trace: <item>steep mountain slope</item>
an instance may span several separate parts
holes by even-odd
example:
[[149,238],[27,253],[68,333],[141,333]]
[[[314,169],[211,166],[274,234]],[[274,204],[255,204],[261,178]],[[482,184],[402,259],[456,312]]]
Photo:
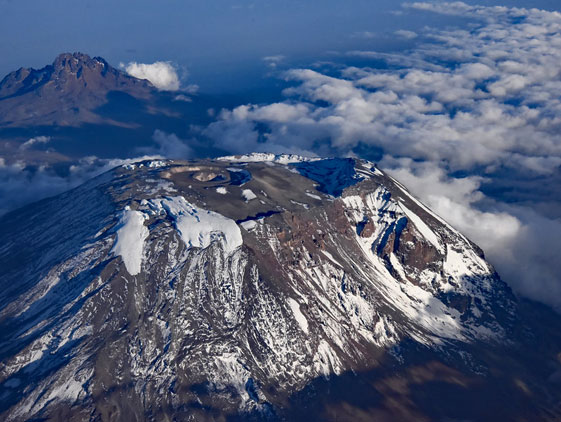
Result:
[[[133,77],[107,63],[103,58],[90,56],[80,53],[64,53],[55,58],[53,63],[40,69],[21,68],[5,76],[0,82],[0,158],[6,163],[23,163],[53,168],[58,164],[93,155],[101,158],[134,157],[145,154],[153,154],[153,149],[159,146],[158,140],[154,140],[154,132],[162,130],[183,139],[192,139],[191,127],[206,126],[212,119],[208,112],[209,109],[231,108],[239,103],[240,99],[233,97],[219,98],[202,94],[198,95],[177,91],[158,91],[149,81]],[[208,156],[212,154],[207,144],[191,140],[189,146],[184,146],[184,151],[192,147],[194,156]],[[33,139],[42,139],[46,142],[27,143]]]
[[486,261],[480,249],[411,196],[403,186],[367,162],[350,159],[309,160],[301,157],[258,154],[207,161],[148,161],[117,168],[69,192],[6,215],[0,221],[0,413],[5,420],[264,420],[420,420],[552,420],[561,417],[559,385],[559,318],[538,306],[519,302]]
[[103,59],[99,57],[92,58],[82,53],[65,53],[58,56],[53,63],[38,70],[23,68],[9,74],[0,82],[0,126],[31,126],[51,125],[72,126],[85,123],[98,123],[106,120],[96,113],[95,109],[107,102],[108,92],[117,91],[131,95],[136,98],[149,99],[156,89],[147,81],[132,77],[112,67]]

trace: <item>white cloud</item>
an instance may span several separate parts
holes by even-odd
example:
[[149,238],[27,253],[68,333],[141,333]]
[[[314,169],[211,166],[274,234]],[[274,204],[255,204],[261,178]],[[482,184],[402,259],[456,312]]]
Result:
[[406,39],[413,39],[417,38],[418,34],[415,32],[407,30],[398,30],[393,33],[399,37]]
[[[270,105],[245,105],[223,112],[204,132],[221,147],[238,153],[253,150],[290,151],[312,151],[319,154],[356,154],[358,150],[386,154],[384,163],[393,169],[394,174],[440,214],[482,246],[505,279],[520,292],[549,304],[561,306],[561,271],[558,256],[561,222],[541,215],[535,211],[551,200],[550,193],[561,194],[558,188],[543,189],[543,184],[561,179],[561,14],[533,9],[475,6],[455,3],[412,3],[408,9],[471,17],[476,21],[465,29],[424,30],[423,39],[428,41],[401,55],[355,50],[347,55],[388,61],[389,69],[346,67],[337,76],[336,69],[328,75],[309,69],[292,69],[284,75],[295,85],[285,90],[286,100]],[[519,194],[520,204],[500,203],[504,185],[515,191],[509,198],[515,201]],[[494,186],[498,200],[493,200],[482,192]],[[454,178],[458,172],[469,177]]]
[[[225,120],[235,117],[238,132],[244,127],[252,133],[257,124],[268,124],[267,137],[258,139],[271,145],[291,143],[285,135],[299,131],[316,139],[300,139],[307,145],[322,137],[343,153],[362,143],[378,147],[395,156],[407,156],[422,160],[443,161],[453,170],[468,170],[479,166],[489,173],[502,166],[521,168],[531,172],[555,171],[558,160],[561,156],[561,88],[559,64],[561,56],[561,14],[532,10],[471,6],[461,3],[445,4],[446,8],[423,3],[415,3],[409,7],[434,11],[446,9],[447,13],[467,12],[478,18],[489,17],[483,23],[468,30],[429,31],[428,35],[433,41],[406,54],[396,55],[354,51],[349,54],[386,60],[393,64],[401,64],[401,68],[386,70],[350,67],[342,71],[340,77],[330,76],[308,69],[297,69],[286,72],[286,79],[296,82],[295,86],[284,91],[291,99],[274,105],[276,109],[289,108],[297,112],[288,123],[279,113],[266,113],[258,106],[245,106],[243,117],[238,116],[242,109],[222,114],[222,118],[210,131],[218,136],[221,124],[230,131],[234,122],[226,124]],[[525,18],[513,24],[510,19],[523,13]],[[443,62],[456,62],[454,66],[442,67]],[[238,133],[247,139],[257,135]],[[245,124],[243,119],[254,123]]]
[[[551,305],[561,311],[561,284],[558,279],[561,272],[561,262],[558,258],[558,248],[561,237],[561,221],[542,216],[528,208],[498,203],[489,199],[479,189],[483,179],[479,177],[454,178],[447,175],[443,170],[432,163],[416,163],[409,159],[395,159],[386,156],[381,164],[386,167],[389,173],[408,187],[413,193],[438,214],[445,217],[448,222],[483,248],[487,257],[496,267],[499,273],[517,292],[534,299]],[[486,202],[487,210],[481,211],[480,202]]]
[[192,102],[192,98],[187,96],[183,94],[179,94],[174,97],[174,101],[191,102]]
[[19,148],[21,150],[25,150],[37,144],[43,144],[48,143],[51,139],[51,137],[47,136],[39,136],[31,138],[22,144]]
[[191,84],[184,87],[181,89],[181,93],[177,95],[174,97],[174,101],[191,102],[192,102],[192,97],[190,96],[196,95],[199,90],[199,86],[195,84]]
[[145,149],[142,151],[146,154],[153,155],[159,155],[168,158],[183,159],[188,158],[192,158],[194,155],[193,149],[187,144],[187,141],[181,139],[174,134],[169,134],[160,130],[154,130],[153,139],[157,145],[157,148]]
[[490,23],[494,22],[498,19],[508,17],[513,18],[526,16],[528,10],[517,8],[511,8],[503,6],[492,6],[492,7],[476,5],[470,5],[460,1],[453,2],[416,2],[403,4],[405,8],[409,8],[447,15],[455,16],[468,17],[483,19]]
[[159,90],[168,91],[176,91],[180,89],[181,83],[175,66],[171,62],[157,61],[157,62],[150,64],[131,62],[127,64],[121,64],[120,67],[124,68],[127,73],[132,76],[141,79],[146,79]]
[[273,55],[269,56],[263,57],[263,60],[267,65],[268,66],[273,69],[276,69],[279,64],[283,62],[286,58],[284,55]]
[[119,165],[151,157],[144,157],[132,159],[100,159],[96,157],[85,157],[69,165],[66,172],[59,172],[57,168],[47,165],[29,165],[22,161],[6,164],[5,159],[0,159],[0,199],[0,215],[24,205],[68,190],[77,186],[94,177]]

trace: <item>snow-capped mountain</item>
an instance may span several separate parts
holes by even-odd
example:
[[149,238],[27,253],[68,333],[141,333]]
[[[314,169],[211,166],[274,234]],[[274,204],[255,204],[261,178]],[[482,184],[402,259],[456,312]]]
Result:
[[560,363],[554,360],[560,348],[559,333],[550,333],[544,320],[558,317],[539,306],[520,302],[485,259],[480,249],[412,196],[405,187],[368,162],[351,159],[310,159],[287,155],[255,154],[200,161],[146,161],[119,167],[71,191],[8,214],[0,220],[0,414],[3,420],[283,420],[516,420],[530,420],[548,420],[561,417],[559,385]]

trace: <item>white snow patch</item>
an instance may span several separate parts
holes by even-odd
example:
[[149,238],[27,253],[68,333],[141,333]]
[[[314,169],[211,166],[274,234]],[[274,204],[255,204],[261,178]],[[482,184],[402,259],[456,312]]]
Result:
[[191,247],[205,248],[215,241],[220,240],[224,241],[225,251],[230,254],[243,244],[240,228],[233,220],[225,217],[218,213],[200,208],[186,201],[184,197],[173,197],[157,200],[151,200],[155,205],[162,208],[174,219],[176,228],[186,246]]
[[81,397],[85,396],[87,393],[84,387],[85,383],[93,376],[93,369],[89,368],[88,369],[77,371],[77,373],[71,374],[67,377],[57,380],[52,388],[48,397],[44,401],[45,404],[51,401],[59,402],[60,401],[66,401],[73,403]]
[[133,159],[127,160],[121,167],[128,170],[132,170],[139,169],[144,167],[151,168],[158,168],[167,166],[170,163],[163,160],[154,160],[146,162],[147,159],[152,158],[148,156],[144,156],[146,157],[141,157]]
[[366,163],[362,163],[362,168],[374,174],[379,176],[383,176],[384,175],[373,163],[369,162],[364,162]]
[[317,351],[314,357],[314,368],[316,372],[323,375],[327,378],[331,373],[335,373],[337,375],[341,372],[339,359],[338,359],[336,354],[330,346],[326,341],[322,339],[317,347]]
[[413,212],[406,207],[401,201],[399,205],[407,217],[414,225],[423,237],[436,247],[439,252],[444,253],[444,248],[440,241],[439,237],[434,233],[422,219]]
[[252,190],[248,189],[244,189],[242,192],[242,195],[247,202],[257,198],[257,197]]
[[473,272],[470,268],[468,264],[470,261],[466,262],[466,258],[464,254],[457,251],[451,248],[448,248],[445,263],[444,261],[443,267],[444,271],[455,277],[460,277],[473,274]]
[[240,350],[234,350],[230,351],[226,351],[220,356],[216,356],[213,361],[215,379],[212,382],[220,389],[233,387],[241,397],[244,402],[247,402],[250,398],[245,387],[247,380],[251,375],[243,361]]
[[224,195],[228,193],[228,190],[224,187],[217,187],[216,190],[217,193]]
[[306,209],[308,209],[311,207],[308,204],[302,203],[292,200],[290,200],[290,202],[296,205],[298,205]]
[[248,220],[250,221],[245,221],[239,224],[247,231],[250,231],[256,227],[257,226],[257,222],[254,220]]
[[301,312],[299,303],[295,300],[291,298],[288,298],[288,303],[291,308],[295,318],[303,332],[305,332],[307,335],[309,331],[308,322],[306,318],[302,312]]
[[312,157],[306,157],[298,155],[292,154],[283,154],[261,153],[254,153],[250,154],[241,155],[233,156],[226,156],[217,158],[217,160],[231,162],[271,162],[281,164],[288,164],[309,161],[315,161],[320,160],[320,158]]
[[325,250],[321,250],[322,253],[334,264],[338,267],[343,267],[332,255],[332,254]]
[[164,167],[168,164],[164,161],[160,160],[155,160],[157,161],[152,161],[148,163],[147,162],[147,167],[152,168],[157,168]]
[[393,325],[389,320],[387,316],[381,316],[377,322],[374,327],[374,335],[376,343],[381,346],[394,344],[398,341],[398,336]]
[[396,257],[394,253],[391,253],[389,257],[390,261],[390,262],[393,267],[397,272],[402,280],[407,280],[407,277],[403,268],[397,257]]
[[132,275],[137,275],[141,270],[142,259],[145,241],[149,234],[149,229],[143,225],[147,217],[144,213],[138,211],[132,210],[127,206],[123,212],[120,220],[120,224],[112,251],[115,254],[121,256],[127,270]]
[[317,195],[307,192],[306,191],[306,195],[312,198],[317,200],[321,200],[321,197]]

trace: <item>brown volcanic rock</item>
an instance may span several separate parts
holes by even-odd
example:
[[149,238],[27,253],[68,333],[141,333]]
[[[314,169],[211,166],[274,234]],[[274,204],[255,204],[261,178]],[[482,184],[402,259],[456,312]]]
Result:
[[140,99],[149,99],[156,89],[147,81],[132,77],[110,66],[104,59],[80,53],[65,53],[58,56],[53,63],[38,70],[21,68],[5,77],[0,83],[0,125],[5,126],[18,127],[48,125],[77,126],[83,123],[114,123],[96,114],[95,110],[107,101],[107,94],[112,91],[119,91]]
[[[0,218],[0,365],[0,420],[248,421],[331,421],[560,420],[561,392],[553,381],[559,372],[559,316],[518,300],[480,255],[479,249],[411,196],[405,188],[367,162],[345,159],[308,161],[303,158],[256,155],[197,161],[147,161],[121,166],[65,194],[40,202]],[[216,179],[198,178],[200,172],[216,173]],[[372,230],[365,232],[365,221],[372,221]],[[246,190],[256,197],[247,201]]]

